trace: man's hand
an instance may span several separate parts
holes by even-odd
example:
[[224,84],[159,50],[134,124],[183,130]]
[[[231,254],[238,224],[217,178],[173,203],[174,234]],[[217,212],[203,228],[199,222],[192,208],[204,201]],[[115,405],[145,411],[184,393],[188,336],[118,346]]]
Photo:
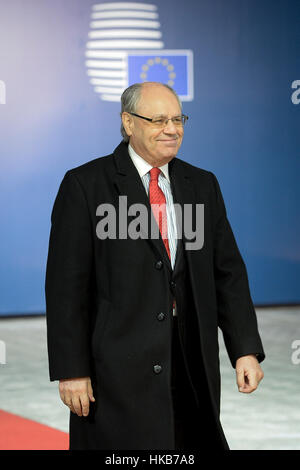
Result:
[[88,416],[89,412],[89,407],[90,401],[95,402],[91,383],[91,379],[88,377],[79,378],[65,379],[59,381],[59,391],[61,399],[66,406],[68,406],[71,411],[79,416]]
[[237,359],[236,364],[236,374],[237,384],[240,392],[245,393],[250,393],[257,389],[259,382],[264,378],[264,374],[256,357],[253,353],[252,355],[243,356]]

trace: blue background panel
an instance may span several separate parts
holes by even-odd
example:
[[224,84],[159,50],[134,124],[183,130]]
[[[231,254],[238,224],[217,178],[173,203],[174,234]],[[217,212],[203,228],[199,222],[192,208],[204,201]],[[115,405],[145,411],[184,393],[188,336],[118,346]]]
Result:
[[[178,156],[195,165],[214,172],[220,183],[232,227],[248,269],[251,293],[256,304],[299,303],[300,255],[299,179],[300,169],[300,109],[298,89],[291,86],[300,78],[300,2],[296,0],[197,0],[165,0],[161,2],[150,1],[157,6],[164,50],[192,50],[194,99],[183,104],[183,112],[189,116],[183,144]],[[0,265],[0,314],[27,314],[45,311],[44,285],[52,206],[60,183],[66,171],[96,157],[108,154],[120,143],[120,103],[102,100],[87,75],[86,52],[89,37],[93,0],[11,0],[0,4],[0,78],[6,89],[5,104],[0,104],[0,218],[1,222]]]

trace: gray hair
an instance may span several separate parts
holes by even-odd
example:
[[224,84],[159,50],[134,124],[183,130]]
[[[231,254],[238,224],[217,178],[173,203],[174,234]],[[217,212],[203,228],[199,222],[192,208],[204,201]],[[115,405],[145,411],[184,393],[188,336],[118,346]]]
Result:
[[[136,83],[130,86],[122,92],[121,101],[121,117],[123,112],[134,113],[136,112],[138,103],[140,99],[142,87],[144,83],[150,83],[148,82],[141,83]],[[158,83],[163,86],[173,93],[177,100],[181,110],[182,105],[180,100],[176,92],[167,84]],[[124,142],[129,142],[129,137],[126,132],[121,120],[121,133]]]

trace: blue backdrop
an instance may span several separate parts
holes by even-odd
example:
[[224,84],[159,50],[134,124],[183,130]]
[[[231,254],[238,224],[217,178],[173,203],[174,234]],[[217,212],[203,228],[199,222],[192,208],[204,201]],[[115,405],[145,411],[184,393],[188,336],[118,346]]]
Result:
[[[146,52],[156,47],[168,51],[186,51],[192,58],[189,70],[184,70],[192,93],[183,104],[184,112],[190,116],[179,156],[191,163],[214,172],[220,182],[232,227],[248,270],[251,291],[255,304],[299,303],[300,255],[299,205],[300,89],[300,0],[166,0],[150,2],[139,2],[141,7],[125,4],[123,18],[154,22],[152,29],[145,22],[144,29],[151,31],[147,36],[150,43],[143,46]],[[66,171],[84,162],[112,152],[121,139],[119,128],[119,105],[116,94],[112,95],[109,85],[114,80],[121,89],[127,78],[126,54],[134,48],[129,41],[113,46],[108,41],[119,39],[110,32],[120,26],[104,26],[102,21],[115,21],[120,9],[117,5],[103,7],[103,2],[86,0],[0,0],[0,206],[1,216],[0,273],[0,314],[44,312],[44,284],[51,211],[58,187]],[[109,56],[123,63],[123,73],[108,75],[103,64],[90,62],[99,59],[99,50],[108,51]],[[176,84],[171,66],[168,77]],[[100,45],[90,43],[104,40]]]

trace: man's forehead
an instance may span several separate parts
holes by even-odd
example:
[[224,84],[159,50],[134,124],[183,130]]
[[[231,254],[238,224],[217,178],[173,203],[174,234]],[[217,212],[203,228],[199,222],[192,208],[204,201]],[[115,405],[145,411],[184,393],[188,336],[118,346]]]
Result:
[[172,92],[165,87],[158,85],[144,85],[141,90],[141,93],[138,105],[139,108],[145,108],[153,110],[153,112],[161,113],[164,112],[164,109],[171,107],[173,111],[176,108],[180,109],[180,106],[176,97]]

